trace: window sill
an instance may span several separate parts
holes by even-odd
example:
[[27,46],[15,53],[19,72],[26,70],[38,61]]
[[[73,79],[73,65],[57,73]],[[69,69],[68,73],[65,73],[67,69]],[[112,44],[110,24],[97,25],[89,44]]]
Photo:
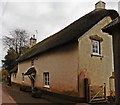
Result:
[[50,86],[49,85],[45,85],[44,88],[50,88]]
[[103,57],[103,56],[99,54],[100,55],[96,54],[91,54],[91,57],[96,56],[94,57],[99,57],[100,59],[101,61]]

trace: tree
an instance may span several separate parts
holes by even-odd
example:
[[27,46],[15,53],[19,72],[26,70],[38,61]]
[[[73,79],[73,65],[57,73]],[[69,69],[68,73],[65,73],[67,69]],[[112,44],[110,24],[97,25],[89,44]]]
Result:
[[6,54],[3,61],[2,59],[3,68],[4,68],[8,71],[9,75],[8,78],[9,76],[8,82],[10,86],[11,84],[11,72],[9,72],[17,66],[17,62],[16,60],[19,56],[27,51],[29,47],[28,48],[29,42],[29,37],[25,30],[20,29],[16,29],[10,32],[10,36],[4,36],[3,39],[3,45],[8,48],[7,55]]
[[4,69],[8,70],[8,72],[12,69],[17,65],[16,58],[17,60],[18,56],[14,49],[12,48],[10,48],[7,53],[7,55],[5,55],[4,59],[6,60],[2,60],[3,66]]
[[0,81],[2,81],[6,82],[7,80],[7,76],[9,75],[7,70],[3,69],[1,70],[0,71]]
[[20,54],[24,53],[25,49],[28,49],[29,41],[29,37],[26,31],[22,29],[16,29],[12,31],[11,31],[9,36],[4,36],[3,39],[3,45],[9,49],[11,48],[14,49],[17,54],[18,55],[22,55]]
[[3,61],[2,59],[3,69],[4,67],[7,71],[8,69],[8,72],[12,69],[17,65],[16,59],[17,59],[19,58],[21,54],[25,53],[29,48],[28,45],[29,47],[29,38],[28,34],[25,30],[21,29],[16,29],[12,31],[11,31],[9,35],[8,36],[4,36],[3,39],[3,45],[8,48],[7,54],[5,56]]

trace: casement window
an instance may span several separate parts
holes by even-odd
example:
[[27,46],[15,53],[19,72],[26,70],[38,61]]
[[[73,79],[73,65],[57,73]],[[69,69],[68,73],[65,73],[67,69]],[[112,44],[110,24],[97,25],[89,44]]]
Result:
[[34,66],[34,59],[32,59],[31,62],[31,66]]
[[16,73],[12,73],[12,77],[15,78],[16,78]]
[[49,87],[49,72],[44,72],[43,75],[43,79],[44,87],[50,88]]
[[91,49],[92,47],[91,52],[91,57],[94,56],[100,57],[101,61],[103,57],[101,53],[101,43],[103,42],[103,38],[101,36],[97,35],[93,35],[89,36],[89,37],[92,43],[91,44]]
[[13,73],[13,78],[16,78],[16,73]]
[[100,55],[100,41],[94,40],[92,40],[92,54],[95,55]]
[[22,73],[22,80],[24,83],[24,73]]

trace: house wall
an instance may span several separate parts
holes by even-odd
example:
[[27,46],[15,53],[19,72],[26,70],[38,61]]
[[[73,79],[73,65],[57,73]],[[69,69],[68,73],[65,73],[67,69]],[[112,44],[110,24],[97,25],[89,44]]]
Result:
[[[51,50],[34,58],[34,65],[37,71],[36,80],[36,86],[47,90],[47,91],[51,91],[53,92],[67,94],[75,96],[77,96],[78,86],[77,78],[78,62],[78,42],[72,42],[74,43],[67,44],[57,48]],[[17,75],[17,81],[20,82],[21,82],[22,79],[21,74],[31,66],[31,61],[29,60],[27,61],[26,61],[19,63],[18,67],[19,67]],[[44,87],[43,82],[43,72],[49,72],[50,80],[50,88],[43,88]],[[27,76],[24,83],[25,83],[29,84],[30,82]]]
[[[107,89],[107,95],[109,95],[109,77],[111,76],[114,69],[113,64],[113,51],[112,40],[112,36],[111,36],[106,33],[102,32],[102,30],[101,29],[109,23],[111,22],[111,18],[110,17],[106,17],[103,19],[97,24],[93,27],[81,37],[79,39],[79,71],[80,85],[84,83],[83,82],[84,78],[88,78],[89,82],[89,83],[91,86],[95,86],[104,85],[102,84],[106,83]],[[99,36],[104,40],[100,43],[101,49],[101,55],[99,56],[91,56],[92,52],[92,41],[89,37],[93,35],[97,35]],[[83,97],[84,97],[84,92],[83,94],[84,88],[85,87],[80,87],[80,96]]]
[[31,66],[31,61],[27,60],[29,61],[25,61],[23,62],[18,64],[18,70],[16,78],[17,79],[13,82],[16,82],[22,84],[28,85],[31,86],[31,82],[28,76],[24,76],[24,83],[22,80],[22,73],[25,73]]

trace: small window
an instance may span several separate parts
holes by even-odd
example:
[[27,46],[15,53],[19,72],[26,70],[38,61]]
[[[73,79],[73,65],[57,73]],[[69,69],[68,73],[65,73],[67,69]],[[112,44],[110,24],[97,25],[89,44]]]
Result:
[[13,78],[16,78],[16,73],[13,73]]
[[49,72],[44,72],[43,74],[44,86],[45,87],[49,88]]
[[24,83],[24,73],[22,73],[22,80]]
[[34,66],[34,59],[32,59],[31,62],[31,66]]
[[92,54],[95,55],[100,55],[100,41],[94,40],[92,40]]
[[14,73],[12,74],[13,78],[15,78],[15,74]]

